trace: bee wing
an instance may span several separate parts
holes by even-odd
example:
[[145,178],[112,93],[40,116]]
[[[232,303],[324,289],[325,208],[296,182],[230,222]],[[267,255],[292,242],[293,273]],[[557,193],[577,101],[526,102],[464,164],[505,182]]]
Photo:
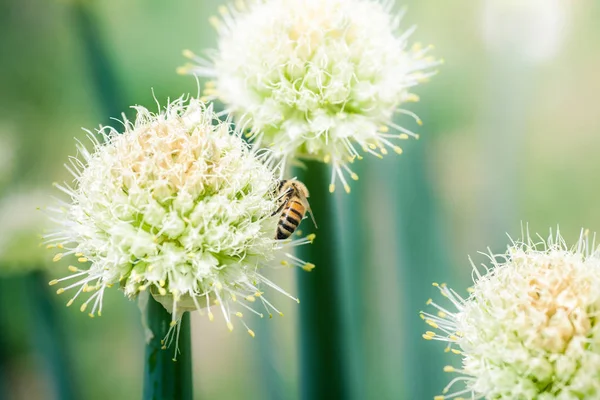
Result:
[[300,193],[298,193],[299,196],[304,206],[307,210],[310,216],[315,227],[316,228],[318,229],[318,227],[311,208],[309,203],[306,197]]

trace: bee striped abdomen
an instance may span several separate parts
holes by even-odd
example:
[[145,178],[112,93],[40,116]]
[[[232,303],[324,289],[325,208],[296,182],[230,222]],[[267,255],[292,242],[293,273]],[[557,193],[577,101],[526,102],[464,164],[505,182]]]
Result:
[[293,233],[297,228],[302,220],[306,211],[306,209],[302,203],[296,199],[292,198],[285,207],[280,217],[276,237],[277,240],[281,240],[286,239],[293,234]]

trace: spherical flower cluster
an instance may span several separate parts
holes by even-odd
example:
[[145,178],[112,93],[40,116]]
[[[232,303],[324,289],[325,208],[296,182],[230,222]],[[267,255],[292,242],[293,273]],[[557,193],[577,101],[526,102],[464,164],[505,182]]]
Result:
[[40,235],[48,225],[47,217],[39,209],[47,200],[48,194],[41,191],[21,189],[17,189],[0,199],[0,248],[0,275],[22,274],[36,270],[46,270],[50,264],[43,249],[40,245]]
[[409,114],[420,124],[420,119],[410,112],[399,108],[403,103],[418,100],[409,90],[433,75],[431,68],[440,63],[427,56],[430,47],[423,48],[418,44],[408,49],[408,39],[414,29],[403,32],[398,28],[401,16],[392,14],[392,1],[358,0],[263,0],[250,2],[238,1],[234,5],[220,8],[221,19],[214,17],[210,20],[219,32],[218,50],[210,54],[208,60],[196,56],[188,50],[183,53],[196,62],[180,68],[180,72],[215,78],[207,84],[205,94],[208,99],[220,99],[255,141],[271,149],[284,166],[289,158],[314,159],[333,164],[330,191],[339,177],[346,191],[351,190],[344,175],[358,179],[347,164],[361,158],[361,151],[381,157],[391,149],[399,154],[403,150],[394,141],[418,135],[392,122],[395,113]]
[[[262,303],[268,313],[278,310],[263,296],[262,286],[267,286],[297,300],[259,273],[268,261],[277,258],[281,247],[304,243],[313,238],[284,242],[274,240],[278,218],[271,215],[277,207],[277,180],[271,170],[262,163],[260,156],[244,143],[238,132],[231,132],[229,123],[216,120],[212,108],[199,101],[180,99],[168,105],[162,113],[154,114],[138,106],[136,122],[124,121],[125,131],[121,134],[112,128],[101,128],[104,144],[89,133],[95,151],[90,152],[81,143],[77,148],[82,159],[71,158],[68,168],[76,180],[74,189],[66,184],[57,186],[70,197],[70,202],[52,209],[60,229],[46,236],[48,243],[61,250],[53,258],[57,261],[68,255],[75,255],[82,266],[70,266],[73,275],[52,281],[52,285],[68,281],[57,293],[75,290],[68,306],[82,293],[93,292],[81,306],[81,311],[89,310],[91,316],[101,315],[104,290],[117,283],[128,297],[136,297],[140,292],[148,291],[171,312],[174,327],[184,311],[207,309],[208,318],[214,318],[209,306],[218,305],[230,330],[233,329],[232,315],[242,316],[236,305],[261,315],[251,303]],[[312,266],[295,259],[297,265],[309,270]],[[242,320],[250,334],[254,334]]]
[[489,255],[493,269],[483,276],[473,264],[475,283],[468,298],[464,299],[453,290],[444,285],[436,285],[452,304],[454,309],[445,308],[429,300],[428,304],[437,309],[437,313],[421,313],[425,321],[440,333],[429,331],[423,337],[429,340],[439,340],[448,342],[447,350],[460,355],[462,359],[462,367],[446,366],[445,371],[458,374],[436,399],[541,399],[600,399],[600,301],[600,253],[584,233],[573,248],[568,249],[559,233],[536,244],[530,237],[523,243],[516,243],[503,255]]

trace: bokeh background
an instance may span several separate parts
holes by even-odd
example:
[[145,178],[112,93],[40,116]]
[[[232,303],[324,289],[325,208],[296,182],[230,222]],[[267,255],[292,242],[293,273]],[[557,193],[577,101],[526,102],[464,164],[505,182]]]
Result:
[[[574,241],[582,227],[600,230],[600,188],[597,182],[600,166],[600,77],[600,2],[593,0],[397,0],[397,7],[408,6],[405,26],[419,25],[413,39],[436,45],[435,54],[446,59],[438,76],[416,90],[422,101],[411,107],[425,121],[424,127],[413,127],[408,119],[400,121],[422,134],[420,140],[409,142],[403,156],[362,160],[360,181],[353,187],[352,202],[336,193],[350,220],[344,228],[360,245],[352,247],[354,263],[343,275],[348,359],[355,380],[354,399],[427,399],[440,392],[448,378],[441,372],[443,365],[459,362],[443,352],[443,345],[420,339],[425,327],[418,314],[427,299],[436,295],[431,281],[447,282],[461,292],[470,284],[469,253],[478,262],[486,261],[477,251],[503,251],[510,237],[519,238],[522,222],[543,235],[558,225],[569,242]],[[82,127],[93,129],[139,104],[156,109],[151,89],[160,102],[198,91],[194,79],[174,73],[185,61],[180,51],[188,48],[197,53],[215,46],[216,36],[207,21],[221,3],[214,0],[104,0],[100,1],[2,0],[0,7],[0,399],[133,399],[141,397],[144,342],[138,307],[115,290],[107,292],[103,317],[93,319],[63,305],[67,299],[56,296],[46,283],[67,266],[48,263],[52,255],[37,245],[45,216],[35,208],[47,206],[55,192],[50,184],[68,178],[62,164],[74,150],[74,138],[84,138]],[[296,303],[280,301],[286,317],[254,322],[256,340],[237,330],[230,334],[224,325],[192,316],[195,396],[199,399],[298,399]],[[286,268],[271,273],[283,286],[294,292],[294,274]]]

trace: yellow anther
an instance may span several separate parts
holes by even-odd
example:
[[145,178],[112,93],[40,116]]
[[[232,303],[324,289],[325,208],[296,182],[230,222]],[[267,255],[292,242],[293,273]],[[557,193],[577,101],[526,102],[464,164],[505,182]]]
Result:
[[377,147],[375,144],[371,143],[369,143],[368,146],[371,150],[375,150]]
[[215,287],[219,290],[222,290],[223,288],[223,286],[221,282],[220,281],[216,281],[215,283]]
[[349,185],[348,184],[344,184],[344,188],[345,192],[349,194],[351,191],[351,189]]
[[229,11],[227,7],[222,5],[218,7],[218,12],[222,15],[224,16],[229,14]]
[[302,269],[308,272],[312,271],[315,267],[316,266],[312,263],[307,263],[303,265]]
[[69,267],[68,265],[68,270],[71,272],[77,272],[80,270],[76,267],[71,265]]
[[210,80],[205,83],[205,88],[215,88],[216,86],[216,82],[214,80]]
[[78,262],[84,263],[88,261],[88,259],[84,257],[80,257],[79,259],[78,257]]
[[331,154],[326,154],[323,159],[323,162],[327,164],[331,161]]
[[63,244],[60,243],[56,245],[57,248],[62,249],[64,248]]
[[255,337],[255,334],[253,330],[249,329],[248,330],[249,335],[253,338]]
[[426,305],[430,305],[432,303],[432,299],[431,298],[426,301]]
[[58,283],[58,280],[56,279],[52,280],[49,282],[50,287],[51,286],[54,285]]
[[286,260],[282,260],[281,263],[282,266],[288,266],[289,264]]
[[250,302],[254,302],[256,300],[254,296],[250,295],[245,298],[245,299]]
[[435,400],[444,400],[445,398],[445,396],[437,395],[439,396],[435,396],[434,399]]
[[94,318],[95,317],[93,313],[89,313],[88,315],[90,318]]
[[446,318],[447,316],[448,315],[444,312],[440,311],[436,314],[441,318]]
[[405,97],[405,101],[408,102],[418,102],[420,101],[420,97],[418,95],[410,93]]
[[61,260],[64,254],[62,253],[58,253],[52,258],[53,262],[57,262],[57,261]]
[[306,238],[308,241],[312,243],[315,239],[316,238],[316,234],[313,233],[308,235],[307,234]]
[[381,148],[380,149],[380,150],[383,155],[387,155],[388,153],[387,149],[383,147]]
[[464,336],[462,335],[464,334],[460,331],[456,331],[455,334],[456,335],[460,337]]
[[432,331],[426,331],[426,333],[425,334],[429,336],[434,337],[436,336],[436,333]]
[[220,305],[220,301],[217,299],[216,298],[213,302],[214,305]]
[[463,353],[459,350],[455,349],[451,349],[452,353],[459,355]]
[[146,290],[147,288],[147,286],[145,285],[141,285],[137,288],[139,289],[137,290],[141,292]]
[[303,232],[302,230],[298,229],[295,231],[295,234],[298,236],[302,236]]
[[234,2],[236,8],[240,11],[246,10],[245,9],[245,4],[243,0],[236,0],[235,3]]
[[474,292],[474,288],[470,287],[468,289],[467,287],[467,291],[468,293],[472,293]]
[[85,311],[87,307],[87,303],[85,303],[81,305],[80,310],[82,312],[84,312]]
[[279,312],[279,314],[282,318],[284,316],[283,312]]
[[383,125],[379,127],[379,131],[383,133],[385,133],[389,131],[389,127],[387,126]]
[[67,302],[66,306],[69,307],[73,304],[74,300],[72,299],[71,299]]
[[419,126],[422,126],[423,125],[423,121],[419,118],[417,118],[416,121]]
[[227,325],[228,329],[230,332],[233,331],[233,324],[231,322],[227,322]]
[[446,353],[450,352],[451,349],[448,347],[447,346],[444,350],[445,354]]
[[407,140],[409,137],[409,135],[405,133],[401,133],[403,134],[398,135],[398,138],[402,140]]
[[425,318],[426,318],[424,314],[421,313],[420,316],[421,319],[425,320]]
[[184,49],[182,52],[183,56],[191,59],[195,57],[195,55],[192,51],[188,49]]
[[394,152],[398,153],[396,154],[401,154],[403,153],[403,149],[402,148],[398,146],[394,146],[393,148]]
[[423,339],[427,340],[431,340],[434,338],[431,336],[429,336],[425,334],[422,335]]
[[359,176],[355,173],[351,173],[351,179],[355,180],[355,181],[359,180]]
[[422,43],[418,42],[417,42],[413,44],[412,49],[414,51],[419,51],[421,50],[423,46]]
[[215,16],[211,16],[209,19],[209,23],[216,29],[219,29],[221,24],[221,22],[219,18]]
[[255,298],[256,297],[259,297],[263,294],[265,293],[263,292],[258,291],[254,293]]
[[177,325],[177,321],[176,320],[172,320],[169,325],[171,326],[169,327],[173,327]]
[[438,324],[433,321],[430,319],[426,319],[425,321],[428,325],[432,326],[432,327],[437,329],[438,328]]
[[353,156],[347,156],[347,158],[348,162],[353,163],[355,161],[356,157],[356,155],[351,155]]
[[159,294],[163,296],[165,296],[167,293],[166,289],[165,289],[161,287],[157,290],[159,290]]
[[212,312],[209,311],[208,314],[209,321],[213,322],[212,321],[214,320],[214,316]]
[[187,66],[181,66],[176,68],[176,73],[179,75],[187,75],[191,68],[190,67],[186,65]]
[[159,285],[160,287],[164,287],[166,283],[167,282],[163,279],[159,280]]
[[446,366],[443,368],[444,372],[455,372],[455,368],[451,366]]
[[78,257],[82,257],[83,255],[84,254],[79,252],[74,254],[76,255],[74,256]]
[[458,341],[459,339],[458,337],[454,335],[450,335],[449,338],[450,340],[454,341]]
[[56,247],[56,246],[52,244],[48,244],[46,247],[46,249],[52,249],[52,248]]
[[102,314],[101,315],[101,311],[100,312],[99,310],[97,314],[100,318]]
[[64,288],[60,288],[55,292],[60,295],[60,294],[64,293],[65,289]]
[[237,300],[237,296],[233,293],[231,293],[231,297],[232,301],[236,302]]
[[433,285],[431,286],[438,287],[439,287],[439,284],[435,282],[431,284]]
[[243,314],[240,312],[236,312],[235,315],[240,318],[243,318]]
[[335,189],[335,185],[334,184],[330,184],[329,187],[329,191],[330,193],[334,193]]

